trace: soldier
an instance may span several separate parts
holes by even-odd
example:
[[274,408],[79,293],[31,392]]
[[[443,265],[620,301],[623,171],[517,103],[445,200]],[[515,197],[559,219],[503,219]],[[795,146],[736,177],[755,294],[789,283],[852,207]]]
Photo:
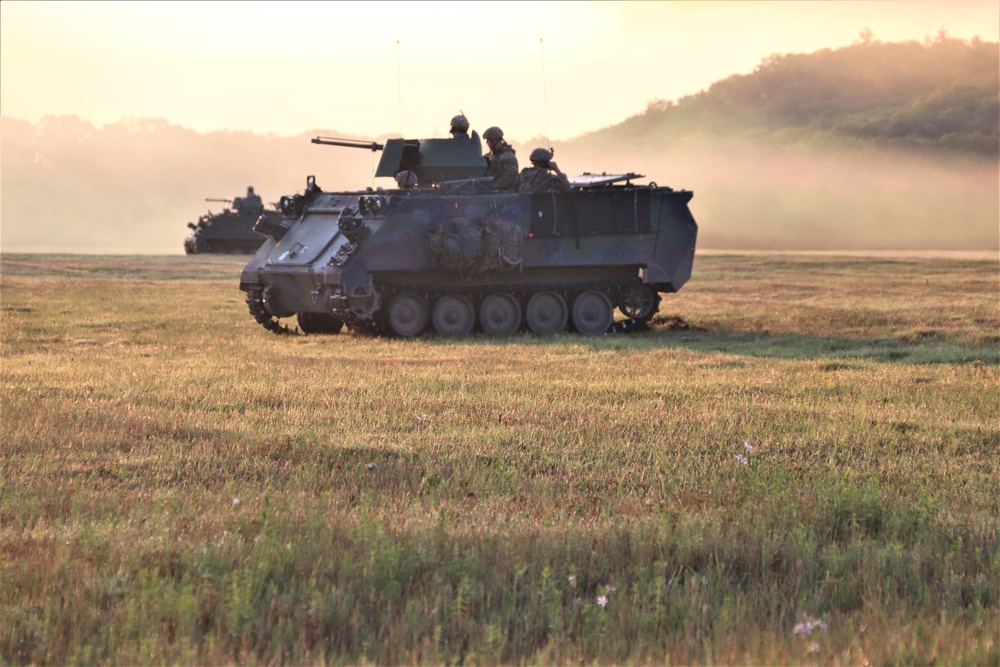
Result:
[[236,201],[240,203],[238,208],[242,211],[253,212],[263,210],[263,203],[259,195],[255,195],[253,186],[248,186],[246,196],[242,198],[237,198]]
[[410,189],[417,188],[419,184],[417,175],[412,170],[402,170],[397,172],[394,177],[400,189]]
[[523,193],[546,192],[568,192],[570,187],[567,177],[552,160],[553,151],[540,147],[535,149],[530,156],[531,166],[522,170],[519,176],[518,191]]
[[466,117],[462,114],[452,117],[450,132],[453,138],[469,138],[468,130],[470,126]]
[[483,135],[491,151],[483,157],[487,160],[487,175],[494,177],[494,189],[512,191],[517,189],[518,173],[518,165],[514,149],[503,140],[503,131],[498,127],[494,126],[487,129]]

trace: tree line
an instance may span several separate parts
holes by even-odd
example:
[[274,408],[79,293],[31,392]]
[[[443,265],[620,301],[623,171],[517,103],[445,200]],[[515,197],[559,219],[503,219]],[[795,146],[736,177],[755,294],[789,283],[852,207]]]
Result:
[[974,40],[949,39],[944,33],[923,42],[885,43],[874,41],[866,30],[859,41],[848,47],[805,54],[772,55],[764,59],[752,74],[729,77],[696,94],[675,101],[654,100],[643,112],[618,125],[579,138],[580,146],[615,145],[637,141],[662,146],[698,143],[743,143],[789,148],[862,147],[923,148],[997,159],[1000,148],[1000,44]]

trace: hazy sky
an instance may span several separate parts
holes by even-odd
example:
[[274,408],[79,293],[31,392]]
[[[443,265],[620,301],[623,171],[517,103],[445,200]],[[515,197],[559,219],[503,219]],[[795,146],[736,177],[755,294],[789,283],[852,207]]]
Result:
[[99,126],[128,118],[158,118],[202,132],[229,129],[292,135],[321,127],[368,137],[403,134],[408,137],[445,136],[451,116],[463,110],[480,133],[489,125],[500,125],[511,139],[524,141],[537,136],[564,139],[614,124],[643,111],[649,101],[693,95],[728,75],[750,73],[763,58],[774,53],[802,53],[850,45],[866,27],[881,41],[921,40],[943,28],[954,38],[1000,40],[1000,1],[792,2],[268,2],[48,2],[0,1],[0,114],[33,121],[47,114],[74,114]]

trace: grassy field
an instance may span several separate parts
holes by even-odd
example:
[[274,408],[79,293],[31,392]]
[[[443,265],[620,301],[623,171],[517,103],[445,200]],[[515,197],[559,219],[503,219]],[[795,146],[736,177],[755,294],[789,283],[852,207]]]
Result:
[[652,331],[628,335],[398,340],[340,336],[274,336],[252,322],[236,283],[245,258],[4,255],[0,260],[0,441],[0,664],[324,663],[363,664],[999,664],[1000,651],[1000,265],[996,257],[703,254],[686,289],[665,298]]

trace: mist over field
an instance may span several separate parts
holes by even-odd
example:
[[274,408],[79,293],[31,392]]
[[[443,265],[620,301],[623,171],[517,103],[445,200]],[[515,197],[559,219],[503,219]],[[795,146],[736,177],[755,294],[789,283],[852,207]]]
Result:
[[895,151],[830,151],[808,154],[759,148],[715,148],[686,148],[654,156],[639,154],[589,154],[560,156],[559,164],[580,165],[581,171],[638,172],[661,185],[695,192],[690,206],[699,226],[699,246],[703,248],[763,250],[995,250],[1000,248],[1000,173],[997,162],[951,156],[908,154]]
[[[694,191],[691,209],[700,226],[700,249],[795,250],[999,250],[1000,240],[1000,47],[994,43],[950,39],[943,35],[923,43],[882,44],[867,37],[849,48],[766,58],[753,74],[725,78],[701,93],[675,102],[655,101],[643,112],[619,124],[555,145],[557,162],[570,176],[585,172],[640,173],[661,185]],[[380,154],[368,150],[314,145],[308,140],[317,135],[384,141],[385,137],[357,137],[334,130],[311,130],[293,137],[237,132],[199,133],[159,119],[131,119],[99,128],[74,116],[49,116],[36,123],[0,116],[0,247],[6,251],[43,251],[181,253],[188,222],[223,205],[203,200],[241,196],[251,184],[267,203],[302,190],[310,173],[326,191],[395,186],[392,179],[372,179]],[[523,168],[532,149],[548,141],[509,137]]]
[[[73,118],[53,118],[38,125],[2,118],[2,193],[0,197],[0,242],[4,251],[40,251],[181,253],[188,222],[223,205],[203,199],[240,197],[251,184],[267,203],[302,190],[309,173],[327,190],[393,187],[393,180],[371,178],[380,154],[365,150],[313,145],[308,139],[319,134],[339,136],[335,130],[319,130],[296,137],[261,136],[248,133],[199,133],[158,121],[137,121],[98,128]],[[700,248],[798,250],[994,250],[1000,247],[1000,175],[997,160],[894,150],[829,150],[811,153],[765,148],[711,146],[639,151],[578,150],[572,145],[556,147],[556,160],[571,175],[587,172],[640,173],[661,185],[694,191],[691,208],[700,226]],[[522,168],[535,143],[515,144]]]
[[217,213],[225,205],[204,200],[242,197],[250,184],[268,205],[283,195],[303,190],[308,174],[315,174],[322,188],[363,187],[372,184],[373,152],[347,149],[336,155],[332,149],[311,144],[309,137],[334,131],[318,130],[295,137],[262,136],[245,132],[218,132],[202,134],[159,120],[133,120],[98,128],[75,117],[48,117],[36,125],[5,117],[0,119],[2,192],[0,199],[0,242],[4,250],[100,252],[183,253],[182,242],[190,230],[185,225],[209,210]]

